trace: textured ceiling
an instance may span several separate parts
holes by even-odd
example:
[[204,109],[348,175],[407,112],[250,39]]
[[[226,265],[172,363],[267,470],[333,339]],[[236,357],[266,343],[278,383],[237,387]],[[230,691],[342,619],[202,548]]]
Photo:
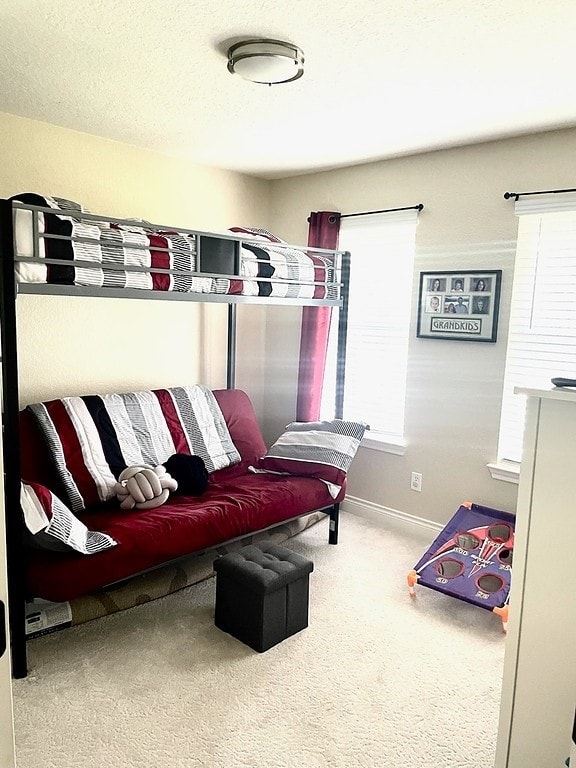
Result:
[[[221,0],[211,3],[194,0],[2,0],[0,7],[0,110],[225,168],[271,178],[576,124],[574,52],[576,0],[283,0]],[[272,87],[250,83],[227,73],[225,52],[230,44],[244,37],[271,37],[292,41],[303,49],[306,59],[304,77],[297,82]]]

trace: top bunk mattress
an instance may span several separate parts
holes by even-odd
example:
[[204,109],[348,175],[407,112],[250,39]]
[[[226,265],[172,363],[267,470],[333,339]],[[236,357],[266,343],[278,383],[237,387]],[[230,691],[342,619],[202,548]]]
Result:
[[165,228],[142,220],[105,218],[91,214],[78,203],[61,198],[25,193],[10,198],[14,203],[14,231],[16,279],[19,284],[78,286],[96,289],[139,289],[146,291],[210,295],[307,299],[336,304],[339,296],[337,252],[314,253],[290,246],[266,230],[233,227],[226,233],[215,234]]

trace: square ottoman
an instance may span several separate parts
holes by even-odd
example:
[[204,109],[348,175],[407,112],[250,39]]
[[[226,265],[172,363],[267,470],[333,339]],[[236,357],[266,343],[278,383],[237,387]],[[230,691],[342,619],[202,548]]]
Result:
[[232,635],[258,652],[263,652],[308,626],[309,576],[313,569],[313,563],[304,557],[277,545],[264,543],[259,545],[249,545],[238,551],[219,558],[213,563],[216,574],[215,626]]

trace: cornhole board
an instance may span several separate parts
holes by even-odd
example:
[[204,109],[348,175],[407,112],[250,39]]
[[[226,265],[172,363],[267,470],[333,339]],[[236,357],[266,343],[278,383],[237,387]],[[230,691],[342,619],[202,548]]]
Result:
[[493,612],[500,616],[504,633],[506,632],[508,617],[508,605],[513,561],[515,515],[468,502],[464,502],[407,576],[410,596],[416,597],[415,585],[425,586]]

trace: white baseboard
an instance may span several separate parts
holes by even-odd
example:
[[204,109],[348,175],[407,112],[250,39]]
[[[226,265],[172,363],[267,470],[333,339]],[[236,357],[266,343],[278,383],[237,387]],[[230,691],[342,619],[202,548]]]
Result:
[[341,504],[341,510],[370,520],[380,525],[391,527],[411,534],[430,537],[430,534],[437,534],[444,526],[439,523],[412,515],[365,500],[351,496],[347,496]]

